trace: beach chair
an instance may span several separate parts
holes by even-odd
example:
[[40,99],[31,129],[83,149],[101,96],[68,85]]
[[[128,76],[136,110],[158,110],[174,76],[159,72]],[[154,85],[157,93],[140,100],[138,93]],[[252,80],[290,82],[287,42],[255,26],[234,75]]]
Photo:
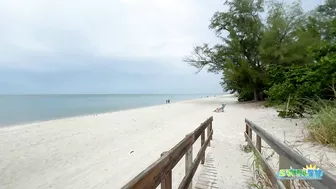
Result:
[[224,108],[226,107],[226,104],[222,104],[222,106],[213,111],[216,112],[224,112]]
[[222,110],[223,113],[224,111],[225,106],[226,108],[226,104],[222,104],[221,110]]

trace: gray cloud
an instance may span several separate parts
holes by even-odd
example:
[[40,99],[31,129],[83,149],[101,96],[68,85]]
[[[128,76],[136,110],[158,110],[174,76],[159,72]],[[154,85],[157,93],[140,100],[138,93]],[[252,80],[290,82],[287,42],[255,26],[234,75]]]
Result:
[[[182,62],[182,58],[190,53],[193,46],[206,42],[213,43],[218,42],[213,32],[208,30],[209,20],[215,11],[225,9],[221,0],[206,1],[202,0],[70,0],[63,0],[53,1],[49,0],[0,0],[0,78],[1,88],[0,93],[10,92],[15,93],[30,93],[47,91],[52,92],[90,92],[99,91],[103,92],[134,91],[151,91],[198,92],[209,90],[218,92],[222,90],[218,84],[220,76],[203,72],[198,76],[193,75],[195,70]],[[320,0],[308,0],[303,2],[306,9],[310,9],[318,4]],[[113,85],[114,89],[104,89],[108,85]],[[132,88],[126,88],[122,86],[132,86]],[[91,85],[91,89],[86,87]]]
[[97,56],[134,58],[139,57],[161,59],[180,59],[191,51],[192,46],[205,41],[215,41],[214,35],[207,29],[208,21],[213,13],[221,6],[221,1],[206,2],[199,0],[163,0],[159,1],[153,0],[126,0],[118,1],[100,0],[96,1],[82,0],[67,1],[63,0],[56,1],[34,0],[2,0],[0,4],[0,27],[6,29],[0,32],[1,49],[5,50],[7,58],[16,57],[23,52],[46,54],[82,52]]

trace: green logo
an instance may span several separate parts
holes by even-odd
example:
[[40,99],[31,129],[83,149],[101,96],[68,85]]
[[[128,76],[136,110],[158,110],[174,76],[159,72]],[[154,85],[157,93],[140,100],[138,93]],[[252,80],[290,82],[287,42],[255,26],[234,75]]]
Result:
[[306,164],[306,168],[300,169],[291,169],[293,168],[287,169],[280,169],[278,173],[278,179],[283,180],[296,180],[294,179],[301,180],[321,180],[323,176],[323,170],[321,170],[314,165],[314,166],[310,164],[309,166],[307,165]]

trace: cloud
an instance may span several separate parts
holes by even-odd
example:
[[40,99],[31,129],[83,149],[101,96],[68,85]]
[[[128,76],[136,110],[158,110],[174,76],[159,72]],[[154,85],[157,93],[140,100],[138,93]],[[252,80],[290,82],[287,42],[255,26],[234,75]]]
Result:
[[196,75],[176,74],[176,75],[157,73],[144,74],[136,71],[131,72],[122,70],[125,68],[117,69],[112,68],[106,69],[99,69],[101,68],[91,69],[82,68],[75,70],[61,70],[54,72],[40,72],[12,69],[0,70],[0,74],[2,78],[0,81],[0,93],[13,94],[56,94],[91,93],[96,93],[100,94],[109,93],[156,93],[160,94],[179,93],[216,93],[221,92],[220,88],[216,82],[217,76],[204,74]]
[[35,0],[2,0],[0,4],[0,27],[6,29],[0,32],[1,49],[4,49],[8,58],[17,57],[17,55],[26,52],[30,54],[54,54],[80,52],[96,56],[130,58],[157,59],[179,59],[189,53],[193,46],[202,42],[215,40],[213,33],[207,29],[211,15],[221,6],[221,1],[206,3],[199,0],[119,0],[99,0],[95,1],[89,0],[74,0],[70,1],[64,0],[55,1]]
[[[129,91],[135,91],[121,86],[128,86],[139,91],[145,90],[150,91],[200,91],[205,90],[218,91],[222,90],[219,85],[220,76],[204,73],[194,76],[195,70],[182,62],[183,58],[191,52],[193,46],[204,42],[217,43],[214,33],[208,29],[209,21],[214,12],[225,8],[220,0],[118,0],[60,0],[56,1],[46,0],[0,0],[0,7],[0,76],[3,87],[0,93],[13,92],[41,92],[45,91],[58,92],[104,91],[102,86],[113,83],[115,90],[104,90],[108,92]],[[79,86],[86,86],[84,81],[92,85],[91,89]],[[171,88],[163,89],[159,86],[164,83]],[[47,81],[59,87],[51,88]],[[134,76],[145,78],[136,80]],[[91,80],[86,78],[101,78]],[[72,80],[72,84],[65,82]],[[137,83],[137,87],[131,83]]]

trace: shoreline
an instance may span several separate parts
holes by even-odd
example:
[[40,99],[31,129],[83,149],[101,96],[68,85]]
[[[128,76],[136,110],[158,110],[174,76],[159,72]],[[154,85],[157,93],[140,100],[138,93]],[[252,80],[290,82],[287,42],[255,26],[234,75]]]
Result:
[[[8,127],[0,129],[0,152],[1,156],[0,167],[0,184],[4,189],[57,188],[67,189],[76,188],[90,189],[99,188],[104,189],[121,187],[159,158],[161,153],[171,149],[189,133],[193,131],[208,118],[213,116],[213,125],[214,133],[211,145],[207,150],[207,157],[213,160],[214,169],[218,175],[217,180],[218,188],[246,188],[254,172],[248,168],[252,153],[245,153],[241,148],[245,141],[243,133],[245,129],[244,118],[248,119],[283,141],[295,142],[303,139],[301,130],[305,121],[279,118],[275,109],[262,107],[254,103],[239,103],[234,95],[220,95],[220,96],[188,100],[173,103],[133,109],[88,116],[82,116]],[[328,157],[336,164],[336,155],[335,150],[323,148],[319,144],[312,148],[311,143],[304,143],[301,147],[304,156],[326,152]],[[177,187],[185,174],[184,162],[183,158],[173,169],[173,188]],[[263,156],[268,155],[272,150],[268,149],[266,143],[262,141],[262,148]],[[276,171],[278,159],[276,155],[268,160]],[[224,112],[218,113],[212,112],[223,103],[227,104]],[[192,151],[197,152],[200,148],[200,140],[194,143]],[[204,167],[200,166],[197,171],[193,180],[196,181]],[[316,161],[319,159],[310,156],[311,161]],[[320,167],[330,170],[327,166]],[[286,132],[286,138],[282,135]],[[227,176],[228,171],[231,175]]]
[[[228,98],[224,96],[211,97],[196,99],[148,107],[103,114],[96,116],[82,116],[10,127],[0,129],[0,152],[1,156],[0,169],[1,173],[0,184],[4,189],[14,188],[18,189],[43,188],[60,188],[64,189],[77,188],[89,189],[98,188],[119,188],[160,157],[161,153],[172,148],[188,134],[197,128],[207,118],[214,114],[213,110]],[[174,169],[173,186],[177,185],[182,179],[181,175],[185,172],[182,160]],[[200,147],[200,142],[196,142],[194,150]]]
[[[38,124],[48,123],[51,122],[56,121],[76,119],[86,117],[98,116],[102,115],[115,113],[120,112],[130,111],[135,110],[142,109],[159,107],[167,105],[170,105],[168,104],[160,104],[156,105],[152,105],[134,108],[124,109],[120,110],[103,112],[97,113],[84,114],[75,116],[62,117],[53,119],[43,120],[38,120],[30,122],[25,122],[14,124],[4,125],[0,125],[0,130],[8,130],[9,128],[24,127],[35,126]],[[223,94],[221,95],[216,95],[216,97],[212,96],[206,97],[197,98],[195,99],[185,100],[169,103],[171,104],[175,104],[184,103],[201,100],[204,99],[209,99],[219,97],[225,97],[234,96],[231,94]]]

